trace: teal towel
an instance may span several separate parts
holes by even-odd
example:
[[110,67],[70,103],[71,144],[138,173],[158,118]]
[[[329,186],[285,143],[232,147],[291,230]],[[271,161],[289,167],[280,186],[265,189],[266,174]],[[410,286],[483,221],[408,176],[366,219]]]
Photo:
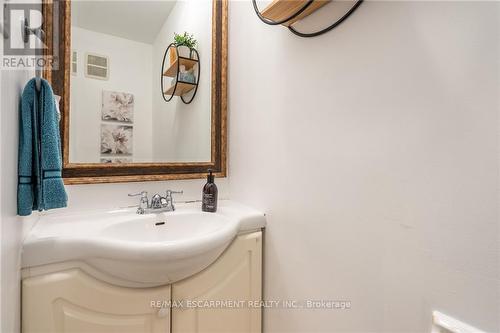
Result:
[[20,110],[19,141],[18,170],[18,214],[22,216],[30,215],[33,210],[45,210],[67,206],[67,196],[61,176],[62,161],[61,154],[61,145],[58,119],[53,91],[48,82],[42,79],[40,91],[36,91],[36,82],[33,78],[26,85],[22,94]]

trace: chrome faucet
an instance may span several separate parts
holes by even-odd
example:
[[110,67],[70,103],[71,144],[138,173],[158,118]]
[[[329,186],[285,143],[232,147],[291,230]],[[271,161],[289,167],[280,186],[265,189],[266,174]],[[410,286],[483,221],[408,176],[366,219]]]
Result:
[[131,197],[136,196],[140,196],[140,201],[139,206],[137,210],[137,214],[144,214],[157,213],[169,211],[175,211],[172,194],[183,194],[183,191],[177,191],[167,190],[164,198],[159,194],[155,194],[151,199],[150,203],[148,197],[148,192],[142,190],[140,193],[130,194],[127,195]]

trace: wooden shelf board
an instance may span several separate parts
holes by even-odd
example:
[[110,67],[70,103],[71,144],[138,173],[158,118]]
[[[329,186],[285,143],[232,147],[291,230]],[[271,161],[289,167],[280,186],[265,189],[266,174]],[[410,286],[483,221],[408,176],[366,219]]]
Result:
[[177,74],[177,64],[179,61],[179,66],[184,65],[186,70],[189,70],[198,63],[198,60],[182,57],[178,57],[176,61],[163,73],[164,76],[171,77],[175,77]]
[[[180,96],[190,91],[196,87],[196,84],[186,82],[178,81],[177,83],[177,87],[174,95],[176,96]],[[175,84],[170,87],[163,93],[166,95],[172,95],[173,91],[175,87]]]
[[[280,21],[289,17],[301,9],[309,0],[275,0],[265,8],[262,12],[262,16],[270,20],[275,21]],[[299,20],[303,19],[329,2],[331,0],[315,0],[307,9],[295,18],[282,24],[285,26],[289,26]]]

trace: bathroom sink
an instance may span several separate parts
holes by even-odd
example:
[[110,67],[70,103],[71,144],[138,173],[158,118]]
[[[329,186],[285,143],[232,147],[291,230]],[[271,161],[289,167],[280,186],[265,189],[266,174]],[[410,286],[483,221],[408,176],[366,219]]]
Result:
[[43,216],[27,237],[24,243],[22,260],[23,274],[47,273],[76,267],[101,280],[118,285],[137,287],[147,287],[168,284],[196,274],[214,262],[228,246],[238,233],[259,229],[265,226],[265,218],[262,213],[231,201],[221,201],[218,213],[206,213],[201,211],[199,203],[177,204],[177,211],[155,214],[137,215],[134,209],[65,213],[50,213]]
[[202,212],[196,213],[181,213],[171,214],[162,213],[155,216],[148,216],[147,219],[126,221],[114,224],[103,228],[102,233],[103,236],[118,240],[129,241],[136,243],[154,243],[161,242],[165,245],[177,242],[185,242],[191,240],[197,242],[203,237],[213,237],[227,235],[229,231],[233,234],[234,224],[227,218],[222,215]]

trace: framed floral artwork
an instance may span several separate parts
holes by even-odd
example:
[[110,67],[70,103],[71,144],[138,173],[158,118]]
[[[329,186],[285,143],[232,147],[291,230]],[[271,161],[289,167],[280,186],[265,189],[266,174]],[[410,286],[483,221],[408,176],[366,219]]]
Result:
[[129,93],[110,91],[103,90],[102,95],[102,120],[107,121],[113,121],[129,123],[133,123],[134,103],[134,94]]
[[133,127],[128,125],[108,124],[101,124],[101,138],[100,151],[102,155],[132,155],[133,151]]

